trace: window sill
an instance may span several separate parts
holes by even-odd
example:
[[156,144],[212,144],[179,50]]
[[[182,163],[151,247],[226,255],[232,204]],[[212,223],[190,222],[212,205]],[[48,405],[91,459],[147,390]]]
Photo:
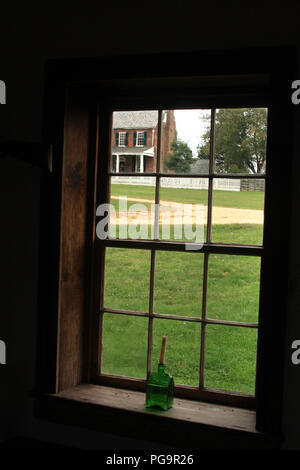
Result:
[[266,435],[255,429],[256,412],[254,411],[175,398],[173,407],[167,411],[145,408],[145,392],[140,392],[90,384],[83,384],[58,393],[39,396],[35,402],[35,414],[37,418],[82,427],[133,438],[147,440],[182,448],[211,449],[265,449],[278,448],[280,443],[279,437]]

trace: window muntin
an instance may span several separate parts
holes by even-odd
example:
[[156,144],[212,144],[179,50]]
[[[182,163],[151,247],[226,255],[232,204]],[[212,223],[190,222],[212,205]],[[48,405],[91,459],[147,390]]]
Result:
[[[155,241],[162,239],[160,235],[161,227],[159,216],[159,210],[154,211],[154,229],[149,241],[153,240],[153,244],[142,246],[148,249],[151,260],[148,273],[149,285],[149,296],[148,309],[142,311],[137,304],[128,309],[123,310],[120,305],[112,309],[104,303],[100,312],[102,316],[108,313],[115,315],[141,316],[148,319],[147,330],[148,339],[147,352],[147,371],[145,371],[145,378],[150,370],[153,363],[153,350],[157,338],[153,336],[155,322],[164,320],[167,324],[189,325],[188,327],[198,329],[199,348],[198,361],[198,385],[192,380],[193,384],[187,379],[176,382],[193,388],[199,395],[208,388],[218,392],[221,383],[225,384],[225,390],[234,391],[243,394],[254,394],[255,372],[252,359],[248,367],[252,374],[248,384],[242,383],[239,391],[238,384],[233,384],[231,388],[226,381],[210,380],[213,374],[207,373],[206,350],[206,331],[214,331],[210,326],[226,328],[215,331],[247,331],[251,329],[257,333],[258,327],[258,316],[245,311],[236,317],[224,315],[222,311],[218,314],[212,310],[210,293],[211,289],[211,271],[210,260],[220,252],[225,258],[235,256],[255,259],[259,270],[261,256],[263,252],[262,241],[255,238],[250,239],[243,237],[238,241],[230,239],[220,242],[214,240],[214,210],[213,201],[220,175],[215,172],[214,152],[215,124],[216,108],[210,111],[209,144],[209,158],[208,173],[200,173],[188,174],[189,178],[194,181],[205,176],[207,183],[206,195],[207,201],[205,216],[205,228],[204,245],[201,253],[194,253],[196,257],[202,258],[201,287],[199,291],[201,299],[201,305],[196,315],[190,313],[182,314],[178,309],[175,315],[159,311],[156,285],[159,271],[157,261],[160,255],[170,255],[170,259],[183,249],[179,239],[174,246],[174,240],[163,239],[165,249],[156,250]],[[162,179],[174,178],[173,174],[169,176],[161,166],[161,151],[163,138],[161,113],[159,111],[157,157],[153,177],[155,183],[151,190],[152,194],[150,202],[161,203],[161,185]],[[148,201],[149,187],[144,187],[144,194],[139,193],[138,200]],[[248,183],[254,181],[253,174],[245,173],[239,176]],[[237,175],[232,176],[231,173],[225,173],[221,175],[225,182],[231,180],[236,181]],[[259,292],[258,288],[253,296],[253,304],[258,307]],[[227,309],[230,302],[231,290],[227,288],[227,299],[223,299]],[[126,246],[136,248],[135,242],[132,238]],[[112,250],[119,250],[111,241],[107,240]],[[264,181],[266,174],[262,173],[258,181]],[[187,178],[186,174],[178,174],[176,178]],[[117,240],[118,247],[122,247],[122,240]],[[212,364],[210,352],[207,364]],[[167,247],[172,242],[172,251]],[[177,377],[182,377],[185,375],[180,373]],[[135,185],[135,192],[138,185],[134,184],[130,189]],[[99,375],[105,374],[104,369]],[[190,253],[183,253],[188,257]],[[237,342],[230,342],[236,346]],[[251,333],[245,333],[245,337]],[[205,380],[206,374],[209,379]],[[121,373],[117,375],[125,375]]]

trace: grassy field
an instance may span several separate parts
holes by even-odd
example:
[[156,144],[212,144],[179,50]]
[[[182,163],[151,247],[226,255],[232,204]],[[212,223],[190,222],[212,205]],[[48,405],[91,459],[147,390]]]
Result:
[[[213,204],[217,206],[247,209],[263,209],[264,205],[264,192],[243,192],[219,190],[215,190],[213,197]],[[208,191],[205,189],[197,190],[193,189],[171,188],[160,188],[160,194],[161,200],[164,200],[189,204],[202,204],[207,205]],[[111,196],[124,196],[137,198],[154,200],[155,194],[155,189],[151,186],[128,185],[122,184],[112,184],[111,189]]]
[[[253,244],[262,244],[262,232],[263,226],[258,224],[242,224],[238,223],[223,225],[214,224],[214,216],[213,214],[212,237],[212,241],[220,243]],[[215,190],[213,194],[213,207],[224,207],[238,209],[263,210],[264,206],[264,192],[240,192]],[[150,200],[154,201],[155,195],[154,187],[133,185],[113,184],[111,192],[112,197],[111,202],[117,212],[119,208],[119,201],[116,197],[123,196],[139,199],[141,203],[145,206],[150,214],[151,203],[144,200]],[[186,204],[202,204],[207,207],[207,202],[208,190],[182,189],[162,188],[160,194],[161,201],[178,202]],[[151,238],[151,227],[149,223],[146,237],[142,238]],[[170,238],[173,239],[174,228],[171,224],[171,231]],[[137,201],[132,202],[128,201],[128,209],[132,205],[137,203]],[[203,231],[204,236],[203,241],[206,241],[206,225]],[[119,236],[117,224],[116,231],[116,236]],[[160,226],[160,239],[163,239]],[[180,239],[185,240],[184,232]]]
[[[203,257],[202,253],[184,252],[157,252],[155,266],[154,311],[157,313],[181,316],[183,321],[159,319],[154,319],[153,340],[153,368],[157,367],[162,334],[168,337],[166,364],[176,383],[197,386],[199,379],[201,324],[184,320],[186,316],[201,317],[202,301]],[[255,257],[218,255],[209,256],[207,306],[207,317],[221,320],[257,322],[258,314],[260,259]],[[207,387],[250,393],[254,393],[257,332],[254,328],[231,327],[226,325],[206,325],[206,345],[204,379]],[[146,312],[149,308],[150,253],[145,250],[135,250],[116,248],[107,248],[106,268],[105,307]],[[123,315],[105,314],[103,344],[103,372],[141,378],[146,378],[147,335],[148,319]],[[215,235],[224,242],[233,242],[259,244],[261,240],[261,226],[246,224],[214,225]],[[222,206],[257,209],[263,209],[263,193],[242,193],[223,191],[216,191],[215,199]],[[203,190],[172,190],[168,188],[163,198],[179,202],[203,202],[208,193]],[[112,185],[112,194],[147,199],[152,199],[151,192],[154,188],[135,186]]]

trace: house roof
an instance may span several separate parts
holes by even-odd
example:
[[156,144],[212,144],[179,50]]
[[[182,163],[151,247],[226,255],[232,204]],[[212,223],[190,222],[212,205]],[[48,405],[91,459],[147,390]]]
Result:
[[122,111],[120,112],[114,112],[113,117],[113,129],[138,129],[155,128],[158,122],[158,111]]
[[209,172],[209,160],[207,159],[201,159],[197,158],[199,159],[195,159],[195,162],[193,162],[190,168],[190,173],[208,174]]

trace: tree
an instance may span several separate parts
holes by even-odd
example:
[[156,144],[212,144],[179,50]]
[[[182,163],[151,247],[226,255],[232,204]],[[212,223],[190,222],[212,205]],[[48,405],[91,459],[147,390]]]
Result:
[[[255,108],[250,109],[221,109],[216,112],[215,131],[215,158],[216,168],[219,173],[260,173],[265,169],[267,126],[267,109]],[[210,144],[210,132],[208,128],[203,137],[203,144],[198,146],[198,158],[205,159],[209,158]]]
[[191,163],[194,161],[192,152],[187,143],[183,141],[179,140],[175,140],[171,143],[170,148],[171,152],[168,153],[165,163],[168,169],[173,170],[177,173],[189,173]]

